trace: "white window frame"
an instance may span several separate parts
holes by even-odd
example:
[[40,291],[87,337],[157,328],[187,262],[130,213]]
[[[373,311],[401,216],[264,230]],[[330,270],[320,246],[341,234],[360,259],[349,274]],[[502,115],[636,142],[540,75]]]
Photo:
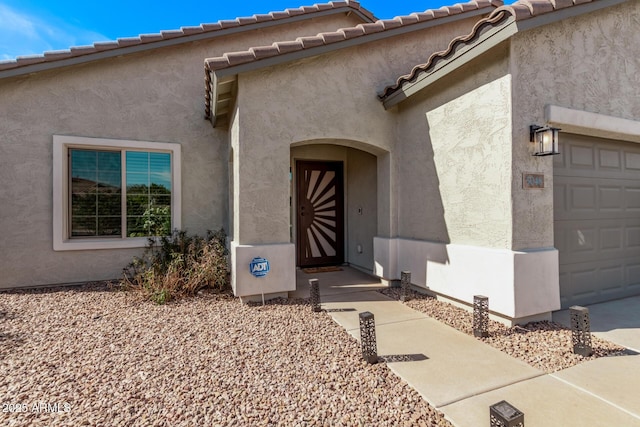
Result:
[[114,150],[121,149],[167,152],[171,153],[172,187],[171,212],[172,230],[181,228],[181,144],[171,143],[109,139],[71,136],[53,135],[53,251],[82,250],[139,248],[146,246],[148,242],[148,237],[110,237],[70,238],[69,221],[70,210],[69,195],[69,162],[68,157],[69,149]]

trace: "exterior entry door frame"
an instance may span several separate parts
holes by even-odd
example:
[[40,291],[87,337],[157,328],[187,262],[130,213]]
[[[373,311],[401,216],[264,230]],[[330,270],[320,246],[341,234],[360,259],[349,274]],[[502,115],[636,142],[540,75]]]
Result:
[[344,263],[344,186],[343,161],[317,161],[297,160],[296,165],[296,194],[297,198],[296,213],[296,231],[297,265],[301,267],[336,265]]

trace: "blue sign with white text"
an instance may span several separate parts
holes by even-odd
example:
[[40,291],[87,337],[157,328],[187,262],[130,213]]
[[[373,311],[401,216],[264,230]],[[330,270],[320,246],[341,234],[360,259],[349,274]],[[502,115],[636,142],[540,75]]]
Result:
[[256,257],[251,260],[250,266],[250,271],[253,276],[258,277],[265,277],[270,270],[270,265],[268,260],[260,257]]

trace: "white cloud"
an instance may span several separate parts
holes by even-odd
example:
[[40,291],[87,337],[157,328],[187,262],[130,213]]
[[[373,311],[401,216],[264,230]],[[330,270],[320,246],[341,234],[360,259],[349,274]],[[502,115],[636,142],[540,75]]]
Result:
[[89,45],[94,42],[108,40],[104,35],[93,31],[77,27],[55,18],[45,18],[11,8],[4,4],[0,3],[0,59],[12,59],[18,56],[40,54],[46,51],[67,49],[72,46]]

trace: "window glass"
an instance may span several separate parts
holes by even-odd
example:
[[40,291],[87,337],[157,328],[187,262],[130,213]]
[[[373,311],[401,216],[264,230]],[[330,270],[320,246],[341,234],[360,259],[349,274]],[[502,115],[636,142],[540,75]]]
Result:
[[121,152],[71,149],[70,153],[71,195],[71,236],[121,236]]
[[167,235],[171,233],[171,157],[169,153],[144,152],[128,151],[126,156],[127,208],[127,236],[132,237]]
[[[140,237],[169,235],[171,231],[171,153],[133,151],[107,151],[76,149],[70,149],[71,199],[71,237],[121,236],[132,237]],[[123,178],[126,186],[126,206],[123,215],[122,197]],[[122,215],[126,216],[126,229],[123,234],[122,225]],[[122,155],[125,156],[125,174],[122,170]]]

